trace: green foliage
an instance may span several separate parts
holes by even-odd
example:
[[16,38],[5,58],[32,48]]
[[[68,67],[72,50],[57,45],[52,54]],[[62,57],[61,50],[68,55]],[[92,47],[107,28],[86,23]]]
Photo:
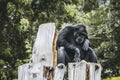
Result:
[[75,9],[77,8],[76,5],[66,5],[65,7],[66,13],[67,11],[68,16],[73,17],[74,17],[76,12],[79,12]]
[[84,0],[83,9],[85,12],[88,12],[97,8],[98,8],[99,4],[99,0]]
[[110,77],[112,78],[107,78],[103,80],[120,80],[120,77]]
[[29,0],[17,0],[15,1],[21,4],[28,5],[32,2]]
[[28,19],[23,18],[21,19],[20,20],[20,27],[19,25],[20,30],[26,31],[27,29],[28,31],[29,25],[30,27]]
[[[7,79],[11,80],[16,78],[17,80],[17,70],[18,66],[28,62],[32,52],[33,43],[35,39],[37,31],[38,31],[38,26],[43,23],[51,22],[55,22],[58,30],[61,29],[61,25],[64,23],[68,23],[73,24],[80,23],[84,24],[88,26],[89,36],[91,43],[92,48],[94,48],[95,52],[96,52],[98,57],[98,61],[102,64],[103,68],[103,72],[102,75],[103,77],[110,76],[116,76],[120,74],[119,70],[120,68],[120,59],[119,61],[120,53],[120,39],[119,41],[120,36],[119,31],[120,33],[120,15],[119,17],[120,11],[120,7],[119,5],[120,1],[116,0],[110,0],[109,4],[109,0],[105,0],[102,4],[100,0],[0,0],[0,75],[2,75],[1,80],[7,80]],[[107,73],[106,73],[109,69],[111,71]]]
[[0,67],[4,67],[2,66],[6,64],[5,63],[4,60],[0,59]]

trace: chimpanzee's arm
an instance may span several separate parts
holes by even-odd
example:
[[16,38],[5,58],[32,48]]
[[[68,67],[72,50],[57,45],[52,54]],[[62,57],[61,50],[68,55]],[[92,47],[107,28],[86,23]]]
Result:
[[74,47],[73,43],[72,45],[70,41],[72,40],[70,39],[74,39],[70,37],[73,37],[74,28],[70,26],[68,26],[64,28],[61,32],[58,37],[57,43],[57,47],[59,47],[64,46],[62,47],[73,49]]
[[89,56],[89,58],[88,62],[92,62],[97,63],[97,57],[95,53],[92,48],[89,47],[88,52],[87,52]]

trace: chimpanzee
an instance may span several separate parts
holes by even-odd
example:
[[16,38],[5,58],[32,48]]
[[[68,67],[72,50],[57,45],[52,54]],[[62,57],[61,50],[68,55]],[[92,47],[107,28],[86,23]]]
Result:
[[82,60],[84,60],[88,62],[92,62],[97,63],[97,59],[95,54],[93,50],[89,47],[89,44],[88,33],[85,25],[77,24],[79,25],[70,26],[66,26],[61,32],[58,36],[57,45],[58,54],[57,58],[57,62],[58,64],[60,63],[64,63],[62,64],[67,65],[69,61],[70,62],[76,62]]

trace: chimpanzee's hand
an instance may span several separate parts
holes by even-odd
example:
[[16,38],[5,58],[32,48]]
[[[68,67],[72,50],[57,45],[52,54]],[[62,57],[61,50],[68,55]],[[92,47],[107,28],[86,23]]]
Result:
[[74,59],[75,63],[76,62],[80,61],[80,52],[79,48],[77,48],[73,45],[68,46],[71,47],[69,48],[75,52]]
[[80,51],[77,47],[75,50],[74,60],[75,62],[79,62],[81,60],[80,57]]
[[75,48],[75,54],[80,54],[80,52],[79,48]]
[[80,58],[80,54],[75,54],[74,56],[74,60],[75,62],[79,62],[81,59]]
[[87,51],[89,47],[89,43],[90,43],[88,39],[86,39],[83,45],[82,49],[86,51]]
[[69,44],[69,48],[75,52],[76,53],[80,53],[80,52],[78,48],[71,44],[70,46]]

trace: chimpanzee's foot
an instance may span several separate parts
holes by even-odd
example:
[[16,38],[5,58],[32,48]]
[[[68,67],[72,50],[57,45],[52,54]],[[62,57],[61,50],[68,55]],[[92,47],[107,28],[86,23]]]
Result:
[[58,64],[57,67],[61,69],[65,68],[65,65],[62,63]]

